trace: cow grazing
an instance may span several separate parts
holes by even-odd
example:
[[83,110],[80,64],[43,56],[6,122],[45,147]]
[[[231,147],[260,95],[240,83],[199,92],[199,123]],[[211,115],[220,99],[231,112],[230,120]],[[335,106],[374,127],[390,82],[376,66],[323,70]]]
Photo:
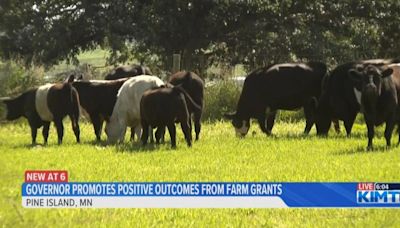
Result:
[[190,114],[189,110],[200,112],[201,108],[190,96],[181,85],[171,87],[164,87],[146,91],[143,95],[140,106],[141,108],[141,120],[143,129],[142,140],[143,145],[147,144],[149,132],[147,129],[157,127],[158,129],[156,133],[156,143],[158,143],[161,137],[160,133],[160,129],[165,129],[166,126],[169,130],[171,141],[171,145],[174,149],[176,146],[176,133],[175,122],[180,123],[188,146],[192,146],[192,141],[190,121]]
[[[104,120],[108,122],[112,114],[113,109],[117,99],[117,95],[119,90],[123,84],[129,78],[123,78],[116,80],[97,80],[83,81],[79,80],[72,83],[73,87],[78,91],[80,97],[80,101],[81,109],[83,113],[88,115],[93,125],[97,141],[101,141],[101,133]],[[132,133],[131,137],[134,135]]]
[[150,67],[138,65],[130,65],[128,66],[120,66],[111,71],[110,73],[106,75],[105,80],[114,80],[123,78],[132,77],[140,75],[152,75],[152,73],[149,68]]
[[321,82],[326,73],[327,69],[326,64],[315,62],[311,62],[306,64],[297,63],[287,64],[278,64],[256,70],[251,73],[246,77],[243,88],[237,107],[236,113],[232,114],[226,114],[225,117],[232,120],[232,123],[236,130],[237,136],[245,136],[249,130],[250,124],[250,118],[256,118],[262,131],[267,134],[271,134],[274,123],[277,110],[281,109],[286,110],[295,110],[304,107],[304,111],[306,119],[306,126],[304,132],[308,134],[314,122],[314,118],[313,114],[315,110],[317,99],[320,95],[321,89]]
[[77,142],[80,142],[79,115],[79,96],[77,91],[73,88],[71,84],[74,79],[74,76],[70,76],[64,83],[47,84],[28,91],[13,99],[8,99],[3,101],[7,107],[7,111],[6,120],[15,120],[23,116],[23,117],[27,118],[31,129],[32,144],[36,144],[37,129],[43,126],[43,132],[44,144],[47,144],[48,136],[49,134],[50,122],[53,121],[56,127],[58,136],[58,144],[62,144],[64,127],[62,122],[65,116],[69,116],[71,120],[73,130],[75,134]]
[[[200,106],[200,109],[196,109],[196,111],[191,108],[193,106],[189,106],[190,117],[193,113],[193,118],[196,136],[195,140],[198,140],[200,135],[201,127],[201,119],[203,107],[204,87],[204,83],[202,79],[196,74],[192,72],[182,71],[174,74],[169,78],[169,83],[173,85],[181,85],[186,92],[190,95],[194,102]],[[191,120],[189,124],[191,125]]]
[[140,101],[144,92],[148,90],[153,88],[157,88],[165,84],[164,82],[156,76],[141,75],[129,79],[123,84],[118,93],[116,102],[109,122],[106,123],[106,133],[108,137],[108,142],[110,143],[123,142],[127,126],[135,128],[139,139],[141,135]]
[[396,112],[398,115],[398,101],[399,97],[398,92],[400,92],[400,77],[399,73],[391,77],[394,69],[390,68],[383,70],[373,65],[369,65],[360,70],[354,69],[350,69],[348,73],[350,80],[352,80],[356,89],[361,92],[361,108],[368,130],[368,144],[367,149],[369,150],[373,149],[374,127],[383,124],[381,123],[386,123],[384,136],[385,136],[387,147],[391,146],[391,137],[396,121]]
[[371,60],[366,60],[346,63],[338,66],[324,79],[323,88],[320,98],[319,98],[317,110],[315,115],[317,132],[318,135],[327,135],[330,128],[331,120],[336,119],[344,121],[344,125],[348,136],[350,136],[353,124],[361,106],[361,92],[355,87],[353,82],[350,78],[348,72],[352,69],[361,71],[368,65],[372,65],[380,67],[399,61],[392,59],[375,59]]

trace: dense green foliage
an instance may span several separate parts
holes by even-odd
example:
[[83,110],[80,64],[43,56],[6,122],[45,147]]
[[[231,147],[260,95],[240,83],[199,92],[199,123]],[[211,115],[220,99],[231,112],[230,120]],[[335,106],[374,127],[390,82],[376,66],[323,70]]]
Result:
[[122,1],[58,0],[41,1],[32,0],[3,0],[0,4],[0,56],[4,59],[16,58],[22,60],[27,64],[33,63],[51,65],[65,59],[77,62],[76,57],[80,52],[90,50],[100,46],[110,50],[109,63],[124,62],[133,57],[144,63],[161,62],[166,70],[170,69],[171,57],[173,53],[181,53],[183,57],[183,68],[190,70],[199,69],[200,72],[216,61],[223,61],[230,64],[245,63],[252,69],[256,66],[265,65],[275,62],[306,60],[322,60],[330,64],[361,58],[398,57],[400,49],[400,19],[400,2],[396,0],[370,1],[332,1],[326,0],[304,1],[283,0],[251,1],[173,0],[162,1],[154,0],[147,1],[139,0]]
[[241,92],[241,88],[231,81],[225,80],[221,80],[223,81],[218,81],[210,86],[206,87],[205,90],[204,102],[203,119],[206,120],[212,120],[221,119],[224,113],[231,112],[236,110],[236,106]]
[[[6,227],[46,227],[56,224],[60,227],[73,226],[88,226],[95,227],[112,226],[119,227],[132,226],[211,227],[229,226],[330,227],[351,227],[358,226],[391,227],[399,223],[398,209],[216,209],[103,209],[99,210],[85,209],[67,209],[59,210],[37,209],[24,209],[21,205],[21,187],[24,177],[24,171],[28,169],[59,169],[68,171],[70,181],[189,181],[317,181],[369,181],[398,182],[398,172],[400,165],[400,148],[385,150],[385,141],[383,135],[383,127],[378,129],[376,141],[376,151],[366,152],[366,126],[355,124],[352,138],[347,138],[344,133],[337,135],[332,132],[329,138],[317,138],[314,129],[307,138],[302,135],[304,122],[293,124],[278,122],[273,131],[276,137],[268,137],[261,133],[257,125],[252,125],[250,132],[256,131],[243,139],[236,138],[232,127],[227,121],[204,125],[200,140],[190,148],[185,145],[181,129],[177,131],[177,150],[171,150],[169,143],[155,147],[149,146],[142,150],[136,142],[133,146],[128,143],[118,146],[105,146],[93,143],[94,137],[92,126],[82,123],[82,144],[76,144],[70,125],[66,123],[64,145],[58,146],[54,127],[52,125],[48,146],[30,147],[30,129],[24,120],[23,123],[0,125],[0,206],[0,225]],[[42,142],[42,138],[38,135],[38,142]],[[392,140],[397,143],[397,136]]]

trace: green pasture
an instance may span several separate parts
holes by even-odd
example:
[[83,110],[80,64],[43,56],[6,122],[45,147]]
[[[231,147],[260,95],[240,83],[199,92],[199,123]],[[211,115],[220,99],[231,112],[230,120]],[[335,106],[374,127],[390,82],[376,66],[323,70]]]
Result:
[[[50,134],[49,145],[30,146],[30,131],[25,121],[14,123],[0,124],[0,227],[90,226],[94,227],[161,226],[176,227],[244,226],[313,227],[351,227],[355,226],[382,227],[399,226],[399,210],[393,209],[55,209],[24,209],[21,205],[21,187],[24,177],[24,171],[30,169],[59,169],[68,171],[70,181],[131,181],[278,181],[368,181],[399,182],[400,156],[400,149],[396,147],[386,150],[383,134],[383,128],[379,128],[375,142],[376,151],[365,151],[367,141],[365,135],[366,129],[363,124],[355,124],[353,137],[347,138],[343,133],[336,135],[332,130],[328,138],[316,138],[314,128],[310,136],[302,136],[304,122],[290,123],[278,122],[273,130],[274,136],[268,137],[261,133],[257,125],[253,124],[247,137],[243,139],[236,138],[233,129],[228,122],[204,123],[200,141],[194,143],[192,148],[186,147],[181,130],[178,128],[177,150],[171,150],[168,136],[164,145],[141,148],[138,143],[127,143],[116,146],[105,146],[104,143],[95,144],[92,128],[88,123],[81,123],[82,143],[76,145],[70,125],[66,120],[64,145],[57,146],[56,133],[53,125]],[[394,135],[392,140],[395,145],[398,137]],[[42,137],[38,133],[38,142],[42,142]]]

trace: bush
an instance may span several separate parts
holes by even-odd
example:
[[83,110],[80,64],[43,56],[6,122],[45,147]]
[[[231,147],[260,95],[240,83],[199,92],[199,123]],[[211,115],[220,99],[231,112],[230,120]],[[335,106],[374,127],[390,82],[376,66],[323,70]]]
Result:
[[236,110],[236,106],[241,92],[241,88],[232,81],[225,80],[221,80],[209,86],[206,86],[205,91],[205,102],[203,116],[203,120],[212,120],[210,121],[221,119],[223,118],[223,114],[227,112],[231,112]]
[[[0,63],[0,97],[13,97],[25,91],[42,83],[44,74],[43,68],[37,68],[33,67],[32,69],[27,70],[14,62],[9,61],[4,63]],[[4,105],[0,105],[0,116],[3,116],[5,109]]]

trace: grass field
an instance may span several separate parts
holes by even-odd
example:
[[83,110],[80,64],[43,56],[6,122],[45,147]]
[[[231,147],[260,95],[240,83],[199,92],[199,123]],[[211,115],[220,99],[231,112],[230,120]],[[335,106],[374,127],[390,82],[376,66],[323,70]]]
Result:
[[[249,134],[244,140],[236,138],[230,124],[226,122],[220,122],[204,124],[201,140],[195,143],[191,149],[184,143],[182,131],[178,130],[178,149],[171,151],[168,136],[165,144],[155,147],[140,148],[138,144],[127,143],[119,146],[105,146],[93,143],[94,136],[91,125],[81,122],[82,141],[80,145],[75,144],[73,134],[69,125],[66,126],[65,141],[62,146],[57,146],[55,129],[52,125],[48,146],[30,146],[30,131],[25,122],[0,125],[0,219],[0,227],[18,227],[69,226],[73,225],[99,227],[112,225],[116,227],[131,226],[192,226],[196,227],[221,226],[276,226],[280,227],[315,226],[348,226],[363,225],[385,227],[398,226],[400,219],[398,210],[394,209],[97,209],[60,209],[56,210],[42,209],[24,209],[21,205],[21,187],[24,171],[28,169],[60,169],[69,171],[69,179],[75,181],[239,181],[376,181],[399,182],[400,148],[386,150],[381,128],[375,141],[376,151],[370,152],[365,151],[366,142],[364,125],[355,125],[353,137],[347,139],[343,133],[336,135],[332,132],[329,138],[317,138],[313,129],[311,136],[305,137],[301,134],[305,123],[277,123],[272,138],[262,134],[254,123]],[[42,138],[39,134],[37,142],[42,142]],[[397,135],[392,141],[397,144]]]

